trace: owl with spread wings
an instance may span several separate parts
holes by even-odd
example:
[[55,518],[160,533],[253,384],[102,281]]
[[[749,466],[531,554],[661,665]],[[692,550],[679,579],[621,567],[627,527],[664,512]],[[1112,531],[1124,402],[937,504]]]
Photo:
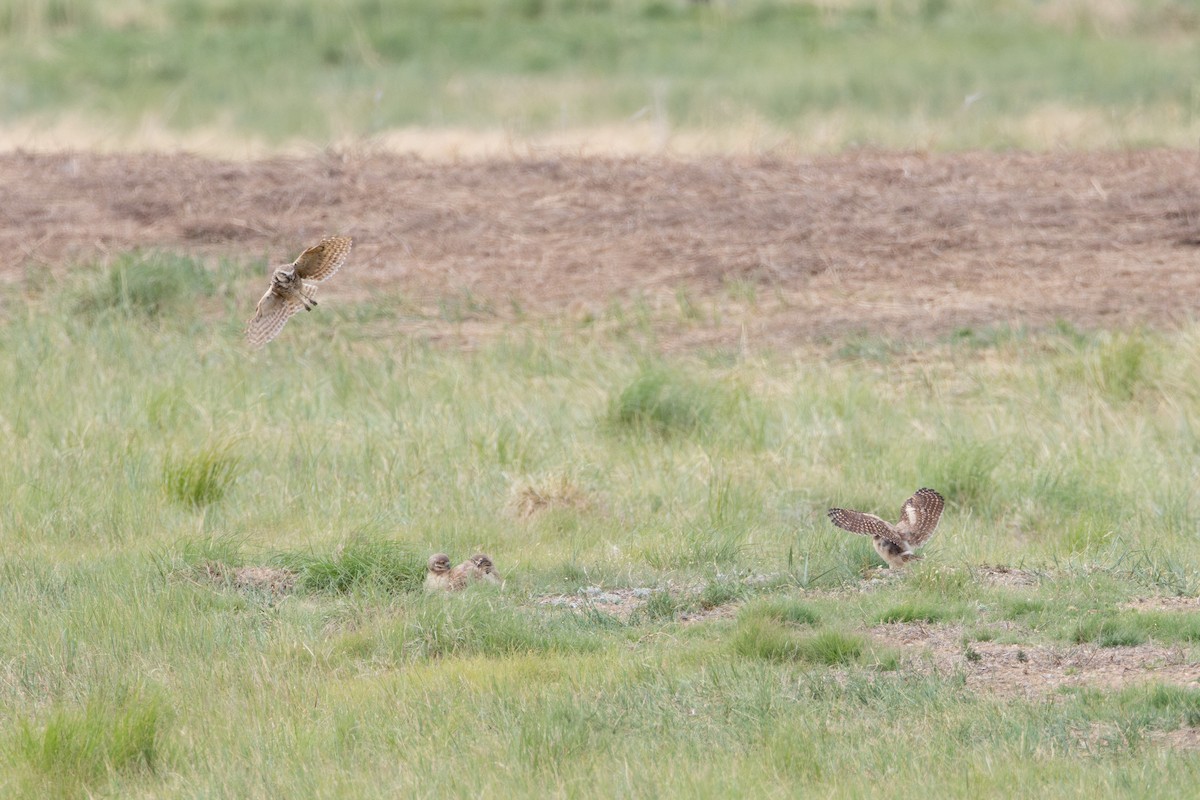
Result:
[[246,329],[246,338],[251,347],[261,347],[278,335],[289,318],[300,310],[310,310],[318,304],[314,298],[318,283],[329,278],[340,269],[351,249],[353,239],[343,236],[333,236],[324,239],[316,245],[305,250],[290,264],[280,266],[273,271],[271,285],[258,304],[255,315],[249,322]]
[[899,521],[894,525],[873,514],[838,508],[830,508],[826,514],[835,526],[854,533],[872,537],[876,551],[893,568],[901,567],[910,561],[922,558],[913,551],[929,540],[937,527],[944,505],[944,498],[932,488],[920,488],[903,504]]

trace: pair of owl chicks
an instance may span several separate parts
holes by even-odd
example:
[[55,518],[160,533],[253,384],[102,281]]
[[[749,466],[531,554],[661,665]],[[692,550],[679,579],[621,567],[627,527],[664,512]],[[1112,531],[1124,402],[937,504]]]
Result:
[[473,555],[470,559],[453,568],[448,554],[436,553],[430,557],[427,567],[427,574],[424,585],[427,591],[460,591],[472,583],[486,583],[498,585],[503,581],[489,556],[481,553]]

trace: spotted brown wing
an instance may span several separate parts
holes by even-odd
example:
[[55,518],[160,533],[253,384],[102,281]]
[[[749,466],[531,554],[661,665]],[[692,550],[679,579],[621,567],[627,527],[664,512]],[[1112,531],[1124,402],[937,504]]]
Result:
[[887,522],[875,515],[856,511],[838,508],[830,508],[826,514],[834,525],[845,530],[858,534],[881,538],[903,547],[907,546],[894,528]]
[[352,238],[343,236],[326,237],[316,245],[305,250],[294,262],[296,273],[302,278],[314,281],[323,281],[337,272],[345,261],[352,247]]
[[909,544],[919,546],[931,537],[938,525],[944,506],[944,499],[938,492],[929,488],[921,488],[905,502],[902,508],[900,520],[896,527],[898,531],[904,534]]
[[305,307],[299,299],[282,297],[269,289],[259,302],[254,317],[248,322],[245,333],[247,340],[251,347],[261,347],[276,337],[282,329],[287,320],[294,314]]

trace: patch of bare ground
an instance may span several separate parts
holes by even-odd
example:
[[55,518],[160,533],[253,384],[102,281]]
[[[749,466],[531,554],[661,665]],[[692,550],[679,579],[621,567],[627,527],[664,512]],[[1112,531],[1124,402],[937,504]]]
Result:
[[[537,599],[538,605],[568,609],[580,613],[598,612],[615,618],[627,624],[637,613],[644,610],[656,590],[649,588],[604,589],[592,586],[573,594],[557,594],[543,596]],[[733,617],[736,613],[737,604],[724,604],[707,608],[689,608],[678,613],[676,620],[686,625]],[[674,597],[684,594],[674,586],[665,590]]]
[[626,623],[637,610],[643,607],[654,590],[647,588],[617,589],[602,589],[598,587],[588,587],[577,593],[547,595],[536,599],[539,605],[562,608],[580,612],[597,612],[614,617]]
[[1040,580],[1040,574],[1034,571],[1010,567],[1002,565],[982,565],[971,569],[972,576],[979,582],[994,586],[1005,587],[1025,587],[1037,585]]
[[1200,597],[1156,596],[1151,597],[1137,598],[1123,604],[1123,608],[1138,611],[1200,611]]
[[[1012,588],[1038,585],[1042,574],[1034,571],[999,565],[981,565],[969,567],[972,579],[978,583],[992,586]],[[863,593],[887,588],[903,581],[907,576],[907,570],[903,568],[895,569],[887,567],[871,567],[862,572],[864,580],[853,587],[852,591]]]
[[[1061,646],[1029,643],[1019,644],[979,641],[964,642],[964,629],[957,624],[891,623],[872,627],[868,632],[877,643],[899,650],[908,667],[924,672],[945,675],[963,673],[968,687],[1007,697],[1037,698],[1050,695],[1062,688],[1079,686],[1114,689],[1142,683],[1156,682],[1200,688],[1200,666],[1185,648],[1148,644],[1126,647],[1102,647],[1091,645]],[[996,628],[1015,629],[1014,623],[997,623]]]
[[207,562],[203,568],[203,574],[210,581],[237,589],[267,592],[271,594],[286,594],[295,588],[297,574],[289,570],[278,568],[258,566],[232,567],[216,562]]
[[[1,154],[0,281],[19,282],[27,273],[101,260],[128,249],[164,249],[211,257],[292,259],[300,247],[331,231],[356,237],[354,256],[329,293],[338,302],[403,295],[407,315],[378,334],[484,337],[527,314],[601,320],[613,301],[647,302],[668,319],[681,291],[708,314],[681,319],[662,334],[667,345],[739,347],[793,342],[861,332],[896,338],[934,336],[965,327],[1018,324],[1036,327],[1063,319],[1084,327],[1171,324],[1193,316],[1200,285],[1196,256],[1200,233],[1200,157],[1194,149],[1075,153],[975,153],[861,152],[794,158],[519,158],[439,164],[399,155],[352,152],[241,163],[165,154]],[[468,298],[462,314],[445,315],[446,298]]]
[[1178,750],[1191,751],[1200,751],[1200,728],[1192,727],[1182,727],[1171,731],[1152,731],[1149,735],[1152,742]]

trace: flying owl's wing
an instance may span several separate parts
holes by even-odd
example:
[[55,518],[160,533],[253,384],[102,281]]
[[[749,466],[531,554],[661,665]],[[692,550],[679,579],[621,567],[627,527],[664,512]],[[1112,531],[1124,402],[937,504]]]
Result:
[[850,510],[838,508],[830,508],[827,513],[830,520],[835,526],[857,534],[878,537],[903,547],[907,547],[902,538],[891,525],[876,515]]
[[929,488],[921,488],[903,504],[900,520],[896,527],[905,537],[910,545],[919,546],[929,539],[937,527],[944,505],[944,499],[938,492]]
[[245,333],[247,340],[251,347],[261,347],[276,337],[290,317],[304,307],[303,302],[293,297],[282,298],[269,289],[259,302],[254,317],[248,322]]
[[337,272],[343,264],[351,249],[352,241],[351,237],[336,236],[326,238],[316,245],[305,250],[294,262],[296,273],[302,278],[315,281],[323,281]]

